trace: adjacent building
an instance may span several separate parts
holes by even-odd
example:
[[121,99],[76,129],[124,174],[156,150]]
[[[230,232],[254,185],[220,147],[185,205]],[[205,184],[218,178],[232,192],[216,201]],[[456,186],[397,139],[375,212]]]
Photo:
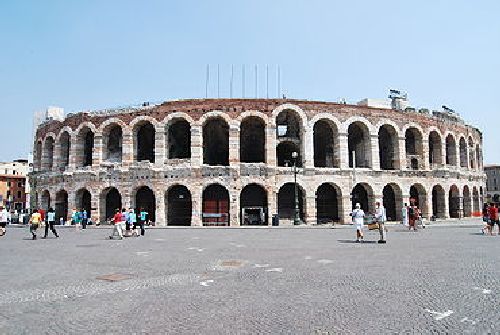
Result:
[[0,205],[12,211],[16,210],[19,211],[29,208],[29,194],[30,190],[27,178],[29,171],[29,165],[28,160],[19,159],[12,162],[8,162],[0,163]]
[[486,174],[487,179],[486,184],[486,196],[488,201],[492,201],[500,204],[500,165],[485,165],[484,170]]

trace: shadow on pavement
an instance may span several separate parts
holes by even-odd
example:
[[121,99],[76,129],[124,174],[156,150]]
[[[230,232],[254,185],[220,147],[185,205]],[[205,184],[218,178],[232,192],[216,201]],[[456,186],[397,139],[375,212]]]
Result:
[[365,240],[362,242],[357,242],[354,240],[338,240],[338,242],[342,243],[359,244],[372,244],[377,243],[377,241],[373,241]]

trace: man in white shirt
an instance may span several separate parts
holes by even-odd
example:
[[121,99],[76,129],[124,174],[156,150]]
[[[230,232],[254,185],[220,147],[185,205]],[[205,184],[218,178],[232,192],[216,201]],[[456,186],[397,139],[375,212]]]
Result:
[[385,225],[386,219],[387,221],[386,215],[386,211],[384,207],[379,203],[381,202],[376,202],[376,204],[375,219],[378,224],[379,227],[380,239],[377,243],[386,243]]
[[8,213],[6,209],[2,206],[0,206],[0,236],[2,236],[6,234],[6,227],[8,220]]
[[364,220],[365,214],[361,207],[359,203],[356,203],[355,208],[351,214],[353,222],[355,226],[356,230],[356,242],[364,241],[363,240],[363,232]]

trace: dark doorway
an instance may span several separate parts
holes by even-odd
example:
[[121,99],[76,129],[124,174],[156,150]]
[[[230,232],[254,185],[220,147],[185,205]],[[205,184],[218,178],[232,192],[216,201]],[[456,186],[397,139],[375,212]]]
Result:
[[213,166],[229,166],[229,126],[222,118],[213,118],[208,120],[203,127],[203,141],[204,163]]
[[69,133],[65,131],[60,137],[60,167],[61,169],[65,169],[67,168],[69,164],[70,152],[70,137]]
[[363,123],[359,122],[355,122],[350,124],[348,130],[348,148],[349,166],[353,168],[353,157],[352,152],[355,151],[356,167],[370,167],[370,149],[371,147],[368,129]]
[[[285,141],[280,143],[277,147],[277,154],[278,166],[282,167],[287,166],[293,166],[294,160],[297,167],[302,167],[302,159],[300,155],[300,150],[297,144],[293,142],[289,141]],[[293,152],[297,152],[298,155],[296,159],[293,158],[292,155]]]
[[364,184],[358,184],[353,188],[352,193],[352,208],[355,208],[356,203],[359,203],[362,209],[366,212],[368,212],[372,206],[371,207],[369,201],[370,195]]
[[240,161],[246,163],[254,163],[265,162],[265,125],[261,118],[255,117],[246,117],[241,124],[240,141]]
[[432,131],[429,136],[429,162],[432,168],[433,165],[438,166],[442,164],[442,149],[441,138],[439,134],[435,131]]
[[250,184],[245,186],[241,192],[240,199],[241,219],[241,225],[268,225],[268,209],[267,194],[264,188],[257,184]]
[[107,189],[104,194],[104,207],[105,211],[104,213],[105,215],[104,220],[111,220],[117,210],[121,210],[122,206],[122,198],[120,194],[117,189],[112,187],[112,188]]
[[386,216],[388,221],[396,221],[397,214],[396,205],[396,196],[394,190],[390,185],[386,185],[383,190],[383,205],[386,211]]
[[118,163],[122,161],[122,147],[123,143],[122,128],[116,124],[111,126],[108,130],[107,135],[105,135],[105,159],[106,161]]
[[456,143],[454,138],[450,133],[446,138],[446,163],[447,165],[456,166],[456,161],[457,163],[456,156]]
[[339,221],[339,209],[340,191],[337,191],[337,188],[332,185],[328,183],[324,183],[317,188],[316,195],[317,224],[322,224],[331,223]]
[[[294,183],[285,183],[280,189],[278,195],[278,213],[280,219],[286,219],[293,220],[295,215],[295,190]],[[299,215],[301,220],[304,221],[304,194],[302,188],[298,185],[297,189],[299,208]]]
[[467,155],[467,147],[465,139],[462,137],[461,136],[459,143],[460,161],[460,167],[465,168],[469,167],[468,166]]
[[89,218],[91,218],[91,207],[92,209],[91,202],[91,193],[86,189],[81,189],[77,192],[76,196],[76,200],[77,208],[79,209],[86,210],[88,219]]
[[168,159],[187,159],[191,158],[191,128],[190,123],[183,119],[177,119],[172,121],[168,127]]
[[468,186],[464,186],[463,191],[463,207],[464,217],[468,217],[472,216],[472,200],[470,191]]
[[335,148],[334,137],[336,133],[332,125],[328,122],[324,120],[320,120],[315,123],[313,131],[314,135],[313,139],[314,143],[314,163],[315,167],[338,167],[338,163],[335,157]]
[[192,217],[192,203],[191,194],[187,187],[181,185],[177,185],[172,187],[168,190],[167,199],[167,225],[176,226],[190,226]]
[[94,134],[91,130],[87,128],[87,129],[83,136],[83,162],[82,166],[86,167],[87,166],[92,166],[94,146]]
[[226,226],[230,224],[230,219],[229,194],[226,188],[218,184],[212,184],[205,188],[203,192],[202,217],[203,225],[209,226],[210,225],[222,225]]
[[63,219],[65,222],[68,218],[68,195],[66,191],[64,190],[60,190],[56,195],[56,202],[55,207],[56,219],[59,223],[60,218],[64,218]]
[[52,137],[48,137],[45,141],[44,159],[45,163],[45,169],[48,170],[52,170],[53,166],[54,154],[54,140]]
[[454,185],[450,187],[449,194],[449,200],[448,198],[449,204],[449,214],[450,218],[459,218],[460,216],[460,199],[459,192],[458,188]]
[[398,139],[396,131],[392,126],[388,125],[384,125],[380,127],[378,135],[379,150],[380,168],[383,170],[394,170],[397,166],[397,160],[396,160],[398,149]]
[[432,194],[432,196],[433,216],[437,218],[444,218],[445,216],[445,196],[444,191],[442,187],[438,185],[437,185],[433,187]]
[[155,158],[155,129],[153,125],[149,122],[145,122],[140,124],[136,130],[136,147],[137,153],[136,160],[140,162],[141,161],[148,161],[154,164]]
[[149,187],[143,186],[137,190],[135,200],[136,212],[138,213],[145,209],[148,214],[148,219],[155,223],[156,219],[156,201],[154,193]]

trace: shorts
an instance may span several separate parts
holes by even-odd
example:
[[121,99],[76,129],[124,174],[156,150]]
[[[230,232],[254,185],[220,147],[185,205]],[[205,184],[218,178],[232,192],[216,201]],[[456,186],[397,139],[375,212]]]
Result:
[[489,220],[488,223],[489,226],[494,226],[496,224],[500,224],[499,221],[493,220]]
[[0,222],[0,226],[1,228],[5,228],[7,224],[7,222]]

